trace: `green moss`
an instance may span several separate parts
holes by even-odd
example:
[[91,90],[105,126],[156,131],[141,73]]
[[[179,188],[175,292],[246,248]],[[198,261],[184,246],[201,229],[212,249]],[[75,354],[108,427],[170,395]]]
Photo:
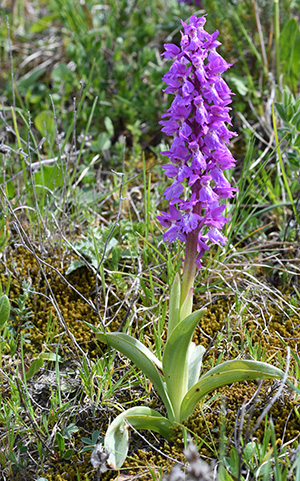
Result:
[[[63,261],[57,253],[53,253],[53,257],[44,259],[46,263],[57,269],[61,276],[52,269],[43,263],[43,275],[36,258],[23,248],[10,251],[7,257],[7,266],[13,273],[9,295],[13,305],[22,292],[22,283],[30,281],[33,293],[26,303],[33,315],[31,322],[35,328],[30,329],[30,344],[25,344],[26,353],[38,353],[45,349],[45,342],[47,337],[53,340],[54,337],[64,333],[64,328],[59,322],[56,309],[49,299],[53,296],[68,328],[74,335],[77,341],[93,358],[96,354],[96,347],[91,337],[90,329],[85,325],[84,320],[97,325],[99,321],[98,317],[88,304],[80,297],[70,285],[87,298],[95,301],[95,280],[93,274],[85,268],[81,268],[66,277],[65,272],[71,261],[71,256],[65,254]],[[74,351],[74,346],[68,336],[64,335],[61,339],[61,344],[65,353],[70,353]],[[0,281],[5,286],[8,278],[0,268]],[[18,324],[18,317],[13,325],[17,332],[22,331],[22,325]],[[48,330],[49,326],[48,322],[51,315],[54,320],[50,334]],[[70,286],[64,281],[64,275]]]
[[[27,356],[45,350],[55,351],[57,339],[64,332],[49,296],[53,294],[67,326],[89,357],[93,358],[99,355],[93,337],[83,321],[98,324],[99,318],[86,302],[50,267],[44,266],[44,272],[51,288],[52,294],[35,258],[24,249],[11,250],[7,255],[7,268],[13,272],[10,295],[13,304],[22,292],[22,281],[30,279],[35,293],[27,300],[33,314],[32,323],[35,327],[29,331],[31,343],[25,346]],[[276,298],[272,303],[270,299],[263,305],[256,304],[241,318],[235,311],[235,298],[231,296],[222,296],[211,306],[195,331],[194,342],[204,345],[207,350],[204,357],[203,370],[209,369],[221,355],[224,360],[236,358],[242,350],[244,356],[250,355],[250,347],[247,343],[246,331],[253,333],[252,344],[260,344],[262,349],[266,348],[266,358],[278,366],[278,354],[284,355],[284,349],[277,333],[294,349],[300,334],[299,318],[291,312],[289,317],[285,315],[284,306],[279,305]],[[218,390],[205,400],[210,402],[200,404],[184,425],[197,441],[202,457],[215,458],[219,449],[221,413],[225,409],[225,427],[228,449],[232,442],[238,410],[251,399],[257,388],[257,382],[235,384]],[[181,428],[176,428],[173,442],[168,443],[163,439],[145,431],[141,433],[148,443],[134,433],[130,447],[130,456],[124,466],[126,474],[138,475],[140,479],[151,480],[148,468],[156,473],[171,469],[175,459],[183,459],[182,451],[183,445]],[[71,481],[96,479],[96,474],[90,462],[90,453],[78,454],[83,446],[81,438],[101,427],[101,435],[104,435],[108,422],[115,416],[110,408],[103,406],[98,415],[99,423],[89,425],[83,417],[84,429],[80,429],[73,440],[76,450],[70,462],[52,458],[47,461],[47,465],[39,474],[51,481],[71,480]],[[296,401],[286,392],[275,402],[269,413],[273,420],[277,438],[287,442],[299,435],[300,425],[295,411]],[[95,282],[93,274],[85,268],[81,268],[67,277],[68,282],[87,298],[95,302]],[[245,414],[244,435],[247,424],[250,432],[270,398],[269,390],[273,383],[265,381],[256,404],[251,412]],[[72,257],[65,253],[61,258],[58,252],[45,260],[54,267],[64,276]],[[143,337],[151,347],[155,343],[150,323],[144,328],[142,319],[137,321],[132,333],[138,336],[143,332]],[[74,346],[66,332],[61,338],[61,346],[66,357],[74,358]],[[133,389],[115,394],[119,402],[135,403]],[[110,331],[117,331],[126,311],[121,308],[110,326]],[[154,395],[150,395],[149,406],[161,410],[161,401]],[[54,320],[50,336],[52,345],[46,345],[49,315]],[[254,435],[260,442],[264,435],[264,427],[262,424]],[[109,471],[100,477],[105,481],[116,477],[116,473]],[[4,268],[0,269],[0,282],[5,286],[7,279]],[[114,316],[115,299],[111,297],[109,301],[110,305],[110,316]],[[22,332],[22,325],[17,317],[14,326],[17,332]],[[197,298],[195,303],[199,306],[203,305],[203,299]],[[288,301],[288,292],[283,297]],[[73,420],[78,426],[78,419]],[[165,331],[161,337],[165,339]],[[139,390],[137,397],[141,395]]]

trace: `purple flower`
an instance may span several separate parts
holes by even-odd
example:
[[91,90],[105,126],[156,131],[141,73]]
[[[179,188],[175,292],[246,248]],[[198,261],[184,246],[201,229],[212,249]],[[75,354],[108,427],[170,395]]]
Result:
[[166,199],[169,200],[171,200],[175,198],[179,198],[183,191],[183,185],[177,182],[174,182],[171,186],[166,189],[164,194]]
[[211,241],[212,242],[216,244],[220,244],[225,245],[226,243],[227,238],[221,234],[219,230],[215,228],[212,228],[208,233],[208,237]]
[[199,222],[202,218],[191,210],[184,214],[183,215],[179,224],[180,230],[184,233],[188,233],[194,231],[197,227],[199,223]]
[[179,240],[186,241],[186,235],[181,232],[178,226],[174,225],[173,225],[166,231],[163,237],[165,241],[172,242],[176,240],[178,238]]
[[[179,239],[187,243],[185,266],[189,263],[200,266],[202,256],[209,247],[209,242],[225,246],[226,238],[220,231],[228,220],[223,214],[226,206],[221,204],[222,200],[233,197],[237,190],[231,186],[223,172],[234,166],[235,162],[227,146],[231,138],[236,134],[228,129],[227,125],[232,125],[229,113],[232,93],[221,76],[230,66],[215,49],[221,44],[217,39],[219,32],[207,33],[204,28],[206,18],[193,15],[187,23],[181,21],[184,30],[181,34],[180,47],[170,44],[165,45],[165,52],[161,55],[168,59],[173,59],[173,64],[163,78],[167,85],[165,92],[174,96],[170,107],[160,122],[163,132],[174,137],[170,150],[161,153],[168,157],[170,162],[163,167],[167,176],[173,179],[173,184],[165,189],[164,196],[169,202],[169,211],[161,213],[158,219],[163,226],[168,228],[164,235],[164,239],[170,242]],[[190,268],[184,270],[192,273],[193,269]]]
[[173,57],[178,55],[181,51],[181,49],[173,44],[165,44],[164,46],[166,51],[161,55],[163,56],[167,59],[173,58]]
[[162,225],[165,227],[170,227],[173,223],[175,221],[180,221],[181,217],[181,215],[179,211],[177,210],[175,206],[171,205],[170,206],[169,212],[161,212],[162,215],[157,217]]

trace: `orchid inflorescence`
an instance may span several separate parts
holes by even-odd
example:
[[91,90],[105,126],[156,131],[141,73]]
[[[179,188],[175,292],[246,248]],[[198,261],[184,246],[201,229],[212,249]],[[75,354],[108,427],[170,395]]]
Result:
[[193,14],[188,24],[182,21],[184,31],[181,35],[180,47],[173,44],[166,44],[163,56],[168,59],[174,59],[173,65],[163,78],[167,85],[165,92],[174,96],[171,106],[160,122],[163,132],[174,137],[170,150],[161,153],[172,161],[163,167],[167,176],[173,179],[173,184],[165,189],[164,196],[169,202],[168,212],[162,212],[158,218],[162,225],[169,228],[163,235],[165,241],[173,242],[177,238],[186,243],[185,271],[188,275],[184,292],[185,296],[194,281],[196,267],[200,267],[203,254],[209,249],[209,241],[215,244],[225,245],[227,240],[220,230],[229,219],[223,215],[226,205],[221,205],[222,200],[231,198],[237,190],[230,185],[223,172],[234,166],[235,161],[227,146],[231,138],[236,134],[228,129],[225,122],[232,124],[229,115],[231,99],[231,91],[221,76],[231,65],[224,60],[216,50],[220,43],[217,39],[218,31],[212,34],[207,33],[203,27],[206,21],[205,16],[198,18]]
[[[175,96],[170,108],[162,117],[170,119],[159,121],[163,126],[162,131],[174,137],[171,149],[162,153],[170,158],[172,163],[163,166],[167,176],[174,179],[172,185],[165,190],[164,197],[170,201],[169,211],[158,217],[162,225],[169,228],[164,235],[165,240],[172,241],[177,238],[188,243],[190,235],[197,234],[197,265],[200,266],[200,259],[208,248],[207,240],[226,245],[226,239],[219,231],[228,219],[221,214],[225,209],[225,205],[220,206],[220,199],[232,197],[237,189],[233,189],[222,172],[234,166],[235,162],[226,144],[236,134],[228,130],[224,122],[231,123],[229,113],[232,93],[220,74],[231,66],[215,51],[220,44],[217,40],[218,31],[210,35],[202,28],[207,19],[192,16],[188,25],[183,21],[184,31],[181,41],[181,48],[171,44],[165,44],[166,51],[163,55],[167,58],[176,58],[169,72],[164,75],[163,80],[169,85],[164,91]],[[182,194],[186,195],[185,182],[191,189],[191,196],[187,200]],[[205,227],[209,229],[206,235],[202,234]]]
[[164,239],[171,242],[177,239],[187,243],[182,281],[177,273],[171,288],[169,300],[169,317],[167,329],[167,340],[164,346],[162,361],[140,341],[122,332],[104,332],[89,324],[98,340],[119,351],[130,359],[149,379],[164,403],[166,416],[146,406],[136,406],[120,413],[109,426],[105,438],[105,447],[110,453],[108,461],[111,467],[116,469],[122,466],[127,456],[129,438],[128,431],[130,426],[139,429],[149,429],[157,432],[167,439],[171,439],[174,434],[174,428],[190,416],[201,399],[214,390],[225,385],[245,380],[265,378],[284,378],[283,372],[274,366],[261,362],[241,359],[228,361],[218,364],[200,377],[204,348],[192,342],[193,333],[206,311],[202,309],[192,312],[193,288],[196,270],[201,264],[201,258],[209,247],[208,242],[224,245],[227,241],[221,230],[228,219],[222,215],[226,207],[221,201],[233,197],[237,189],[231,187],[223,172],[234,165],[234,160],[227,146],[234,133],[228,130],[224,122],[230,123],[230,115],[231,91],[220,75],[231,66],[215,51],[220,44],[217,40],[218,32],[209,35],[204,29],[205,15],[198,18],[193,14],[188,24],[182,21],[183,29],[180,46],[166,43],[164,57],[175,61],[163,78],[167,85],[165,92],[174,95],[173,102],[161,122],[163,132],[174,137],[171,148],[162,154],[169,156],[171,163],[163,166],[167,176],[173,180],[172,185],[166,189],[164,194],[169,203],[168,211],[162,212],[159,218],[162,225],[168,228],[164,235]]

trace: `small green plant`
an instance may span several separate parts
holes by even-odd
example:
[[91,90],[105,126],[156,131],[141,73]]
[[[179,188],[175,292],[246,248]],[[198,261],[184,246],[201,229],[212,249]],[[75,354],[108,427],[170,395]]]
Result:
[[82,443],[86,445],[80,452],[83,453],[89,451],[93,451],[98,441],[99,435],[100,435],[100,431],[99,430],[95,430],[92,434],[92,436],[91,438],[83,437],[81,439]]
[[[7,295],[2,296],[3,319],[7,318],[4,323],[0,325],[3,329],[3,336],[2,347],[7,346],[10,352],[12,357],[16,352],[21,340],[27,344],[31,342],[29,332],[22,332],[25,330],[32,329],[33,325],[30,320],[33,315],[30,307],[27,306],[27,301],[31,293],[30,287],[31,283],[23,283],[23,292],[15,302],[17,307],[10,306]],[[12,322],[7,323],[9,316]]]
[[23,445],[22,441],[19,441],[16,446],[15,450],[8,454],[7,459],[10,461],[13,474],[16,474],[23,471],[26,467],[28,462],[27,455],[27,451],[28,451],[27,447]]
[[[120,260],[132,259],[137,257],[137,243],[136,234],[139,230],[139,226],[137,224],[133,228],[130,222],[124,221],[121,226],[121,238],[123,249],[119,244],[119,242],[116,236],[118,233],[117,228],[112,232],[110,228],[99,228],[91,229],[89,234],[78,243],[74,244],[74,250],[83,256],[95,270],[97,270],[101,260],[104,251],[109,268],[116,270],[118,269]],[[66,275],[67,275],[79,268],[86,265],[86,263],[83,259],[79,259],[72,262],[66,271]]]
[[66,427],[61,431],[56,433],[56,442],[59,453],[61,459],[67,460],[71,459],[74,453],[74,449],[72,448],[66,448],[66,440],[70,441],[72,433],[74,433],[78,432],[78,427],[73,423],[72,423]]
[[[284,128],[286,132],[290,137],[291,144],[296,155],[293,159],[293,161],[298,167],[298,171],[300,165],[299,161],[300,157],[299,155],[300,151],[300,135],[299,131],[300,121],[300,96],[298,99],[294,99],[292,95],[287,90],[287,96],[290,102],[288,106],[285,106],[281,104],[277,104],[277,108],[281,113],[280,115],[286,115],[284,123]],[[298,183],[293,182],[289,186],[289,180],[287,175],[279,142],[278,132],[276,127],[275,112],[274,106],[272,106],[272,116],[275,139],[277,146],[277,151],[279,163],[284,185],[289,199],[295,221],[300,227],[300,218],[297,207],[296,201],[294,198],[293,193],[297,191]]]

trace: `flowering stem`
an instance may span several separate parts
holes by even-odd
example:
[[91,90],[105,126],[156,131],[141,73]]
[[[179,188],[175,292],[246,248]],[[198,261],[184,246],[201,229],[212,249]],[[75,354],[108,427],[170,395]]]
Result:
[[193,287],[194,283],[195,276],[196,270],[197,244],[198,240],[198,233],[190,232],[187,237],[186,252],[184,270],[184,272],[182,281],[181,292],[180,306],[182,307],[188,295]]
[[169,203],[168,210],[157,217],[163,226],[168,228],[163,237],[165,241],[173,242],[177,239],[186,243],[186,251],[183,277],[180,290],[179,279],[174,283],[170,300],[170,334],[175,326],[191,314],[192,309],[194,280],[197,268],[201,268],[201,258],[212,244],[225,245],[227,240],[220,230],[229,219],[222,214],[226,207],[222,200],[232,198],[237,190],[230,185],[223,172],[234,166],[235,161],[227,146],[235,133],[229,130],[226,124],[231,124],[230,114],[231,91],[221,76],[230,66],[216,50],[220,43],[217,39],[219,32],[209,33],[204,30],[205,16],[197,18],[194,14],[188,24],[182,21],[183,29],[180,47],[173,44],[165,44],[165,51],[162,55],[167,59],[173,59],[173,64],[163,78],[167,86],[165,92],[174,96],[170,108],[162,116],[160,123],[163,127],[161,131],[174,138],[170,149],[161,153],[169,158],[169,163],[163,166],[167,177],[173,179],[172,185],[167,187],[164,193],[165,198]]

